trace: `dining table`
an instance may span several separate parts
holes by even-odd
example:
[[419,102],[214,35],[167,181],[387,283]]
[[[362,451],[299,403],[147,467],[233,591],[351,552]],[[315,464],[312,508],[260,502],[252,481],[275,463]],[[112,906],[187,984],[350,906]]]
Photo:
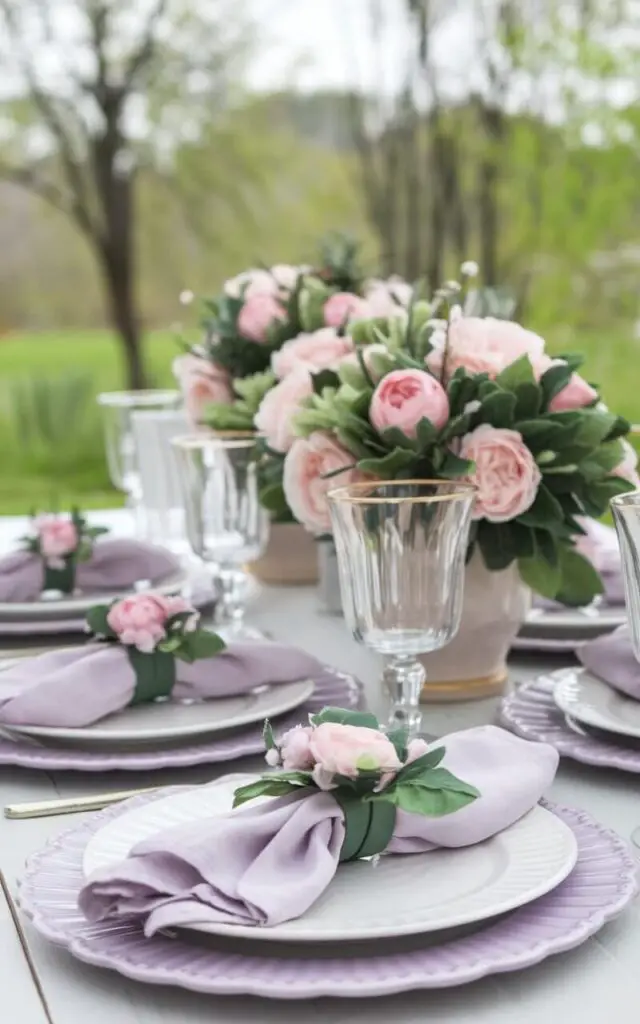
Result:
[[[619,1024],[636,1024],[640,1019],[640,922],[638,897],[626,910],[579,947],[551,957],[525,970],[494,975],[456,988],[418,991],[368,999],[275,1000],[237,996],[213,997],[176,988],[147,985],[83,963],[41,937],[19,913],[18,883],[28,857],[83,817],[77,814],[17,820],[0,817],[0,867],[4,884],[0,898],[0,1022],[11,1024],[279,1024],[421,1024],[425,1021],[485,1024],[559,1024],[564,1021],[597,1024],[605,1018]],[[273,639],[294,644],[362,680],[370,709],[384,716],[385,701],[377,656],[354,640],[341,616],[323,614],[313,586],[259,586],[247,612],[251,623]],[[232,771],[252,771],[265,765],[259,757],[239,762],[141,773],[123,772],[93,773],[42,771],[0,766],[0,804],[71,798],[142,787],[202,783]],[[580,808],[628,840],[640,823],[640,781],[637,776],[563,760],[547,798],[557,804]],[[499,721],[499,698],[424,705],[423,728],[437,737],[467,727]],[[518,653],[509,662],[509,687],[515,687],[533,677],[571,664],[571,656]],[[25,530],[26,519],[0,518],[0,550],[6,551]],[[90,519],[125,534],[130,528],[127,512],[120,510],[90,514]],[[14,640],[3,639],[4,650],[18,646]]]

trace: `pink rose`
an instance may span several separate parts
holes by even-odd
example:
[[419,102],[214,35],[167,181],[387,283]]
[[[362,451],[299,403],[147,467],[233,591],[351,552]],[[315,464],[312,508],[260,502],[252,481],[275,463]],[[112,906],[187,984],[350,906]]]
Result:
[[365,302],[359,296],[346,292],[336,292],[326,302],[323,308],[324,322],[328,327],[339,328],[350,320],[364,318],[369,315]]
[[288,770],[310,770],[314,764],[314,758],[310,748],[310,740],[313,730],[310,726],[305,727],[298,725],[285,733],[282,737],[280,747],[283,769]]
[[313,728],[309,745],[311,754],[319,768],[328,776],[338,774],[357,779],[359,772],[381,771],[385,773],[398,771],[402,766],[394,746],[386,736],[377,730],[335,723],[325,723]]
[[224,287],[224,293],[233,298],[238,298],[242,297],[246,300],[256,295],[268,295],[277,296],[279,289],[279,284],[276,278],[270,271],[263,269],[249,269],[226,281]]
[[285,320],[286,312],[277,298],[270,294],[260,293],[250,296],[245,302],[238,316],[237,323],[237,328],[240,335],[257,343],[264,343],[267,339],[267,333],[270,326],[275,320]]
[[371,317],[389,318],[397,315],[408,307],[411,302],[413,290],[412,286],[399,277],[393,277],[387,280],[370,280],[364,288],[364,298]]
[[204,358],[191,354],[186,354],[174,360],[172,369],[181,389],[184,399],[186,412],[192,428],[195,429],[201,422],[207,405],[213,402],[232,403],[232,394],[228,376],[225,370]]
[[268,446],[273,450],[279,452],[287,452],[293,443],[295,436],[292,430],[292,420],[304,399],[311,395],[313,390],[311,375],[307,369],[300,367],[288,375],[265,395],[254,418],[255,427],[265,436]]
[[596,391],[577,373],[572,373],[569,383],[549,402],[549,411],[556,412],[578,409],[592,403],[598,396]]
[[534,502],[541,479],[541,473],[530,451],[517,431],[482,424],[462,439],[459,456],[475,462],[475,468],[468,478],[478,489],[473,515],[474,519],[485,518],[492,522],[507,522],[524,513]]
[[[327,496],[330,489],[362,479],[362,475],[354,468],[355,456],[339,445],[328,433],[314,432],[307,438],[297,438],[293,443],[284,461],[283,483],[286,500],[295,518],[312,533],[323,534],[331,532],[331,524]],[[342,468],[344,472],[329,478],[324,476]]]
[[166,597],[158,594],[140,593],[123,599],[112,606],[107,616],[107,622],[122,644],[133,646],[145,653],[150,653],[166,635],[165,625],[168,619],[179,613],[187,611],[196,614],[190,605],[182,597]]
[[640,488],[640,478],[637,471],[638,455],[636,451],[633,447],[627,440],[622,439],[623,452],[623,456],[620,462],[612,471],[612,475],[622,478],[632,483],[636,488]]
[[283,378],[294,369],[302,365],[314,371],[327,368],[336,369],[346,354],[353,351],[353,343],[350,338],[339,336],[333,328],[326,327],[312,333],[302,334],[286,342],[281,349],[273,354],[271,362],[273,371],[278,378]]
[[[523,355],[528,355],[532,361],[544,354],[544,340],[534,333],[525,329],[517,323],[490,318],[460,317],[449,324],[448,333],[448,350],[446,368],[447,378],[451,377],[457,368],[463,367],[470,373],[486,372],[494,379],[500,372]],[[427,366],[436,374],[441,374],[444,348],[439,346],[427,356]]]
[[53,568],[62,566],[64,557],[75,551],[78,546],[80,539],[75,525],[70,519],[58,518],[54,516],[40,516],[35,521],[35,527],[39,535],[40,552],[45,561],[49,562]]
[[393,371],[381,379],[372,397],[369,412],[369,417],[372,424],[379,432],[391,427],[396,427],[409,437],[415,437],[418,423],[423,418],[428,418],[438,429],[445,424],[449,416],[449,404],[447,395],[442,386],[430,373],[416,369],[402,369]]

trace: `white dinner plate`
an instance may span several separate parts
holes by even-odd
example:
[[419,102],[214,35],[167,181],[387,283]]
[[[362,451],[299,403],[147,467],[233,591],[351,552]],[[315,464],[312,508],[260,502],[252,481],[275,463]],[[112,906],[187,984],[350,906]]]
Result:
[[311,697],[315,684],[311,679],[263,686],[243,695],[195,702],[161,701],[128,707],[92,725],[80,728],[2,725],[6,732],[37,740],[42,743],[95,749],[108,747],[121,749],[182,742],[210,736],[281,715],[297,707]]
[[640,738],[640,702],[624,695],[584,668],[564,669],[554,689],[554,699],[561,712],[585,725],[627,737]]
[[51,599],[47,598],[28,602],[0,602],[0,620],[9,622],[15,620],[30,621],[36,623],[53,621],[59,619],[68,619],[83,618],[92,606],[99,604],[107,604],[114,600],[125,597],[142,589],[148,589],[161,594],[168,595],[179,593],[189,580],[188,573],[182,570],[164,579],[161,583],[151,585],[146,581],[140,581],[138,588],[134,585],[124,590],[89,594],[82,593],[74,596]]
[[[539,897],[557,886],[573,869],[578,854],[574,833],[557,817],[538,805],[510,828],[483,843],[463,849],[434,851],[416,855],[395,855],[340,865],[329,887],[302,917],[269,928],[206,922],[188,925],[188,930],[257,940],[327,942],[362,940],[432,932],[476,922],[502,914]],[[97,831],[86,847],[83,863],[85,875],[123,860],[137,843],[169,828],[230,813],[234,790],[255,776],[227,776],[218,782],[177,793],[126,812]]]
[[624,605],[618,606],[594,605],[583,608],[560,607],[556,609],[532,608],[519,634],[519,638],[551,640],[575,640],[577,644],[610,632],[626,622],[626,611]]

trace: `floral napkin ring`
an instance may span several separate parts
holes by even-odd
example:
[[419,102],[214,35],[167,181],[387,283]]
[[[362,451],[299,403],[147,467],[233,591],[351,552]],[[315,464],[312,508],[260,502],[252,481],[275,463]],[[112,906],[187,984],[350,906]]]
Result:
[[408,741],[406,729],[383,733],[374,714],[334,708],[327,708],[309,718],[309,726],[298,726],[285,733],[278,745],[269,722],[265,722],[264,734],[267,764],[282,769],[234,791],[234,808],[260,796],[311,795],[320,791],[330,792],[344,813],[345,834],[339,860],[350,861],[378,855],[386,849],[393,835],[397,809],[434,818],[447,815],[474,801],[480,794],[476,788],[457,778],[440,764],[445,755],[445,747],[432,750],[422,738]]
[[77,563],[90,560],[94,540],[99,536],[108,532],[106,527],[91,527],[78,509],[74,508],[68,517],[55,514],[32,516],[32,532],[21,539],[25,549],[42,558],[43,570],[42,593],[56,591],[67,595],[74,593]]
[[196,660],[212,657],[225,649],[225,643],[216,633],[199,628],[199,613],[182,597],[145,592],[133,595],[106,605],[95,606],[88,611],[85,629],[98,640],[118,644],[124,647],[136,677],[136,685],[130,706],[170,698],[176,680],[176,658],[191,663]]

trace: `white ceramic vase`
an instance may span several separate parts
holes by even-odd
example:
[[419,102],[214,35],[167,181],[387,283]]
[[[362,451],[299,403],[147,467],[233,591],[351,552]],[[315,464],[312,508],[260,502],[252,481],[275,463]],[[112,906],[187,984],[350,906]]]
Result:
[[531,591],[521,580],[516,563],[499,572],[489,572],[477,550],[466,568],[462,617],[459,632],[447,646],[420,659],[427,673],[427,680],[421,699],[426,702],[440,702],[466,700],[492,696],[501,693],[507,680],[507,657],[512,642],[523,624],[531,605]]
[[249,566],[250,571],[263,583],[277,585],[305,585],[317,583],[318,569],[316,543],[313,537],[299,523],[277,523],[271,525],[268,544],[264,555]]
[[[511,644],[525,620],[531,605],[531,591],[522,581],[515,563],[506,570],[494,573],[486,569],[480,553],[476,552],[466,569],[461,625],[457,635],[447,647],[420,658],[427,672],[427,681],[422,694],[423,702],[448,702],[493,696],[502,692],[507,679],[507,657]],[[318,543],[319,567],[319,599],[322,610],[332,614],[342,614],[336,551],[331,540]]]

